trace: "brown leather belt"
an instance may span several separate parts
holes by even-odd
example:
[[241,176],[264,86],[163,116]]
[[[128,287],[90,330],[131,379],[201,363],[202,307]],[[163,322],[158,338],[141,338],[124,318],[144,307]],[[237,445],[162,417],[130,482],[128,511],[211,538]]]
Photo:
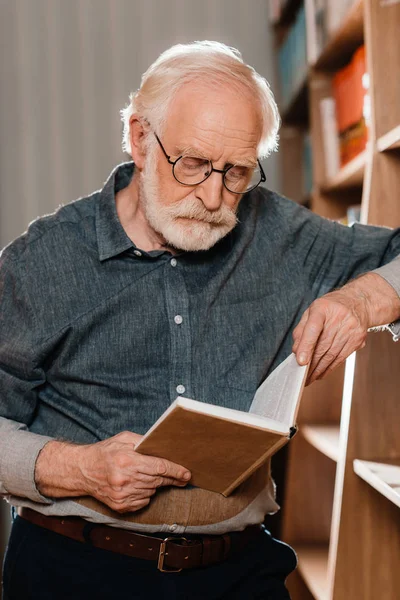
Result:
[[157,562],[157,568],[163,572],[178,572],[184,569],[202,567],[221,562],[231,555],[243,549],[251,540],[261,533],[261,525],[248,526],[244,531],[221,535],[209,535],[169,536],[162,538],[140,534],[127,530],[89,522],[80,517],[69,517],[47,516],[25,507],[18,507],[17,512],[20,517],[34,524],[83,543],[88,543],[98,548],[104,549],[138,558]]

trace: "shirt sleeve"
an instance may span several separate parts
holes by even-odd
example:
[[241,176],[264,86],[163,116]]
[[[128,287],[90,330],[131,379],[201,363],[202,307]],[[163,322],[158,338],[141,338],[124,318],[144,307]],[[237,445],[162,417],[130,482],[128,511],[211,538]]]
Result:
[[[368,272],[375,272],[383,277],[394,289],[400,296],[400,228],[394,229],[369,225],[355,224],[349,227],[328,219],[320,217],[299,207],[294,216],[293,223],[294,227],[292,243],[294,248],[299,249],[297,253],[299,262],[298,267],[302,273],[307,273],[306,279],[309,285],[308,304],[317,298],[333,290],[341,287],[353,278]],[[396,342],[400,333],[400,319],[395,322],[376,329],[388,329]]]
[[23,278],[18,273],[18,263],[5,259],[4,252],[0,259],[0,496],[12,495],[23,497],[42,503],[51,504],[52,500],[41,495],[35,484],[34,477],[35,464],[39,453],[46,443],[53,438],[29,432],[29,425],[33,419],[37,404],[37,389],[45,380],[44,373],[40,366],[40,357],[35,355],[37,326],[23,283]]
[[[394,260],[387,264],[373,271],[383,277],[394,289],[400,298],[400,254]],[[391,332],[394,341],[398,341],[400,338],[400,318],[394,322],[388,324],[386,328]]]

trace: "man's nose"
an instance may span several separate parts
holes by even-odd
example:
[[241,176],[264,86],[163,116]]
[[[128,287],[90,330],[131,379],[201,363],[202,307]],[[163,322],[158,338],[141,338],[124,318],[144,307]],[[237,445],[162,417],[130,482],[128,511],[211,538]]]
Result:
[[197,186],[196,191],[196,195],[202,202],[207,209],[207,210],[212,211],[218,210],[222,204],[224,187],[221,173],[213,172],[207,179]]

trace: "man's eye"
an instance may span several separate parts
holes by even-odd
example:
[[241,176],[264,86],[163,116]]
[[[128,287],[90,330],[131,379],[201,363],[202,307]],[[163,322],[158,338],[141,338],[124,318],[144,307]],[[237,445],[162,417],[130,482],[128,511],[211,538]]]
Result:
[[204,159],[193,157],[184,157],[179,161],[181,162],[181,166],[185,168],[186,169],[198,169],[208,165],[208,161]]
[[250,171],[247,167],[235,166],[229,169],[226,174],[227,178],[232,180],[245,179],[249,176]]

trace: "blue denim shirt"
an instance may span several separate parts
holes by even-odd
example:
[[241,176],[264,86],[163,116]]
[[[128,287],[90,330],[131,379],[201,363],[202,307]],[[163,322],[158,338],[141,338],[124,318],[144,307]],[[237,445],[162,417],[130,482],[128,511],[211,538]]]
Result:
[[117,166],[101,191],[60,208],[56,213],[34,221],[26,233],[2,251],[0,270],[0,431],[4,446],[0,454],[0,493],[41,499],[26,478],[31,477],[37,452],[30,458],[18,457],[17,441],[24,448],[23,435],[37,434],[37,451],[49,437],[87,443],[105,439],[125,429],[143,434],[178,395],[247,411],[258,384],[291,352],[292,332],[303,312],[313,300],[361,273],[387,263],[400,253],[400,231],[361,225],[347,227],[318,216],[276,193],[260,187],[242,198],[239,208],[239,223],[232,232],[208,251],[184,252],[174,257],[167,251],[142,251],[127,237],[116,212],[115,193],[128,185],[133,173],[133,163]]

